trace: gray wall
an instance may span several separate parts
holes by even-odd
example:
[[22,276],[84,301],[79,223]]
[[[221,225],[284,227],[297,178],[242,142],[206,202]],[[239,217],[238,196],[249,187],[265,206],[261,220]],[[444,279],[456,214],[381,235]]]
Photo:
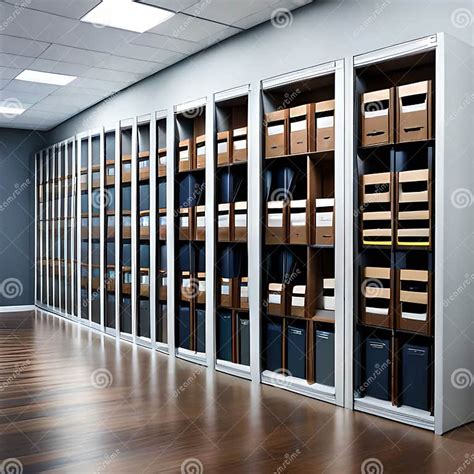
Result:
[[0,128],[0,306],[23,305],[30,305],[34,303],[34,177],[33,158],[34,152],[43,147],[45,143],[44,137],[39,133],[32,131]]
[[316,2],[294,11],[292,24],[284,28],[277,28],[268,22],[252,29],[193,56],[135,85],[76,116],[53,130],[49,136],[50,143],[54,143],[78,133],[122,119],[159,110],[220,91],[291,71],[345,57],[349,62],[354,55],[439,32],[446,32],[470,44],[474,42],[471,28],[463,24],[462,9],[472,10],[472,1],[424,0],[317,0]]

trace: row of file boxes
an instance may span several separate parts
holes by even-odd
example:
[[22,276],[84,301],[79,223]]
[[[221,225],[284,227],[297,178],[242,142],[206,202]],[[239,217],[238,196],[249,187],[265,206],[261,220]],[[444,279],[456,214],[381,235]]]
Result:
[[397,87],[363,93],[361,99],[361,143],[362,147],[392,144],[395,139],[397,143],[431,139],[432,135],[432,82],[428,80]]
[[250,364],[250,331],[249,316],[247,312],[243,312],[220,310],[217,314],[217,344],[216,351],[217,359],[236,363],[249,366]]
[[320,151],[334,150],[334,124],[335,100],[321,102],[302,105],[286,109],[279,110],[265,114],[265,157],[269,158]]
[[219,306],[227,308],[249,309],[248,291],[248,277],[239,277],[227,278],[221,277],[219,280],[218,296],[219,300]]
[[247,239],[247,202],[242,201],[240,202],[222,203],[218,205],[218,241],[223,242],[245,242]]
[[428,270],[410,269],[395,269],[384,267],[364,267],[361,271],[361,321],[367,325],[391,328],[431,335],[432,307],[432,275]]
[[180,299],[184,301],[190,301],[195,300],[199,304],[205,304],[206,290],[206,272],[199,272],[195,274],[191,272],[187,271],[182,271],[179,276]]
[[[392,346],[390,336],[379,335],[374,337],[368,337],[362,342],[361,357],[362,375],[361,379],[360,394],[387,401],[395,400],[397,405],[409,406],[430,412],[431,405],[432,377],[432,344],[427,341],[410,341],[402,343],[397,352],[398,364],[398,371],[392,364]],[[393,371],[397,370],[398,374],[392,375]],[[393,386],[395,379],[398,383]]]
[[178,171],[181,172],[205,168],[206,154],[206,138],[204,134],[200,136],[180,141],[178,145]]
[[243,127],[237,129],[217,133],[217,166],[223,166],[234,163],[247,162],[247,127]]
[[206,226],[205,205],[183,208],[179,208],[179,224],[178,235],[180,240],[192,240],[203,241],[205,240]]
[[335,310],[335,278],[323,278],[322,287],[322,295],[316,295],[311,291],[307,285],[296,285],[290,286],[283,283],[269,283],[268,288],[268,314],[280,316],[289,316],[309,318],[314,316],[311,312],[315,302],[320,301],[321,309],[331,311]]
[[265,326],[264,351],[265,366],[267,370],[280,372],[284,366],[288,375],[302,379],[307,379],[307,367],[308,357],[312,352],[314,356],[314,368],[315,374],[314,381],[319,384],[330,386],[334,386],[335,348],[334,329],[322,329],[315,325],[314,330],[314,352],[309,351],[308,330],[308,323],[300,321],[290,321],[286,324],[282,321],[268,320]]
[[[146,240],[150,239],[150,215],[149,211],[140,211],[138,225],[139,239]],[[158,209],[157,224],[159,240],[166,240],[166,209]],[[130,214],[122,215],[122,238],[127,239],[131,239],[132,229],[132,218]],[[115,237],[115,215],[110,214],[106,216],[107,234],[107,238],[111,239]],[[87,218],[83,221],[85,225],[81,227],[81,235],[84,240],[88,235]],[[100,227],[96,226],[93,226],[92,231],[92,238],[100,238]]]
[[[312,244],[324,246],[334,246],[334,198],[321,198],[315,200],[315,206],[314,217],[311,216],[308,204],[308,200],[276,201],[267,202],[265,238],[266,244],[280,244],[284,243],[305,245]],[[314,225],[314,233],[312,228]]]
[[397,246],[404,246],[431,247],[431,176],[429,168],[392,173],[388,172],[363,175],[361,186],[362,224],[362,241],[364,245],[376,245],[381,246],[392,245],[395,235]]

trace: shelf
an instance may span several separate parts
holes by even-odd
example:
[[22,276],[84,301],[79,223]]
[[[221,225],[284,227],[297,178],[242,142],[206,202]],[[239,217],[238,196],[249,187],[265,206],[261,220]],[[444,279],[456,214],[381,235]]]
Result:
[[264,157],[264,162],[277,160],[282,159],[290,159],[295,158],[297,159],[306,157],[312,159],[317,159],[317,161],[321,161],[330,160],[334,159],[334,150],[328,150],[326,151],[315,151],[303,153],[295,154],[284,155],[273,157]]
[[251,379],[250,368],[249,366],[244,365],[222,360],[216,358],[216,367],[215,365],[216,370],[222,372],[250,380]]

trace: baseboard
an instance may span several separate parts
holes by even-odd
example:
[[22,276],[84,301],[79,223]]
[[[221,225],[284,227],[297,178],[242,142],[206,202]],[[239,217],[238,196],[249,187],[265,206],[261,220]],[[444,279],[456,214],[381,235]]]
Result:
[[11,306],[0,306],[0,313],[20,312],[33,311],[35,310],[35,305],[13,305]]

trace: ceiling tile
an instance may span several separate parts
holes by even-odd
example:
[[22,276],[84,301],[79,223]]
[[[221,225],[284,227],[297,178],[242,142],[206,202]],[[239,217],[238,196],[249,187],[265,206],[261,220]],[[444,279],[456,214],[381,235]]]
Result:
[[4,53],[0,53],[0,64],[2,67],[6,67],[24,69],[28,68],[35,58],[28,57],[15,55]]
[[227,0],[224,2],[214,2],[210,3],[209,0],[200,0],[199,2],[184,10],[183,13],[231,25],[244,18],[259,11],[266,9],[267,6],[265,2],[261,0]]
[[158,65],[155,63],[117,56],[109,55],[106,59],[97,64],[97,66],[102,68],[135,73],[146,73],[150,74],[156,70]]
[[119,53],[122,46],[132,41],[138,34],[129,31],[107,27],[101,27],[78,21],[75,26],[61,36],[57,42],[63,45],[82,48],[89,50],[98,51],[106,53]]
[[70,75],[77,76],[82,76],[90,67],[85,65],[46,59],[38,58],[30,65],[29,69],[45,72]]
[[[118,54],[123,57],[134,59],[138,59],[150,62],[162,63],[167,62],[172,58],[176,57],[177,54],[181,56],[181,58],[184,57],[184,54],[177,53],[173,51],[169,51],[165,49],[157,49],[157,47],[141,44],[133,42],[122,46]],[[156,36],[155,34],[150,36]]]
[[12,80],[5,88],[5,90],[8,90],[22,92],[26,92],[36,94],[41,94],[46,95],[51,93],[58,89],[59,86],[32,82],[17,80]]
[[198,0],[138,0],[138,2],[166,9],[177,12],[185,9],[198,2]]
[[23,103],[35,104],[36,103],[48,95],[50,93],[44,93],[38,92],[34,93],[25,91],[11,90],[7,88],[7,89],[0,90],[0,100],[4,100],[12,98],[16,98]]
[[113,93],[127,86],[127,84],[120,82],[115,82],[104,80],[95,79],[87,78],[78,78],[69,84],[71,88],[78,87],[100,91],[104,91],[108,92]]
[[56,61],[66,61],[72,63],[91,66],[95,66],[108,57],[108,54],[94,51],[55,44],[52,44],[40,57],[43,59],[48,59]]
[[0,79],[12,79],[17,76],[21,71],[22,73],[22,69],[17,68],[1,67],[0,65]]
[[49,44],[45,42],[36,41],[0,34],[0,52],[14,54],[22,55],[32,57],[37,57],[44,51],[48,48]]
[[69,106],[75,106],[84,109],[95,103],[99,102],[103,98],[90,95],[78,94],[67,96],[67,103],[65,100],[65,96],[63,96],[52,94],[41,101],[41,104],[46,105],[64,105],[65,103]]
[[51,42],[57,41],[60,37],[73,28],[79,21],[66,18],[34,10],[30,10],[26,8],[17,13],[18,8],[13,5],[5,3],[0,3],[0,17],[5,18],[2,25],[3,26],[2,33],[10,35],[42,41]]
[[99,4],[102,0],[26,0],[4,0],[8,3],[21,6],[26,4],[28,9],[38,10],[70,18],[79,19],[83,17],[86,13]]
[[121,71],[113,71],[106,69],[94,67],[89,69],[83,76],[87,78],[96,79],[113,78],[114,81],[120,82],[127,83],[127,84],[137,82],[145,76],[142,74],[137,74]]
[[148,46],[152,48],[158,48],[175,52],[180,53],[184,55],[193,54],[199,46],[197,42],[183,40],[181,39],[148,32],[146,32],[133,40],[132,44]]
[[73,115],[77,113],[84,108],[81,106],[76,106],[69,104],[63,104],[55,103],[53,104],[42,101],[39,101],[34,105],[29,108],[29,110],[39,111],[54,112],[65,114]]
[[0,79],[0,90],[7,86],[11,81],[9,80]]
[[149,32],[190,41],[198,42],[212,35],[216,34],[226,28],[224,25],[218,24],[213,22],[190,16],[179,13],[165,22],[149,30]]

